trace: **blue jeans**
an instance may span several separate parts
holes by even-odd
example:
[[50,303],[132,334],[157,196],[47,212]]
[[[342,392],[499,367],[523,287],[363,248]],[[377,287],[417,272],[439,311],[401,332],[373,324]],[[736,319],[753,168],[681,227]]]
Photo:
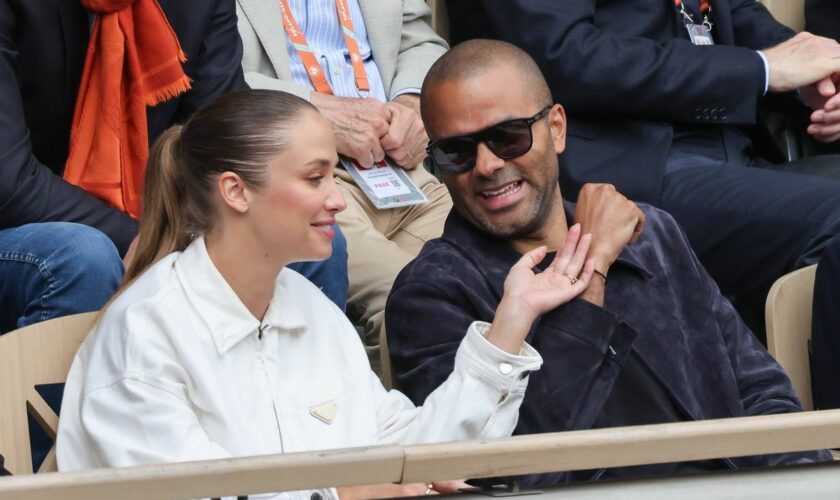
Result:
[[117,249],[104,233],[85,225],[62,222],[32,223],[0,231],[0,333],[57,317],[98,310],[108,301],[119,285],[123,272],[123,265]]
[[349,284],[347,244],[344,235],[336,224],[334,228],[336,235],[333,241],[333,252],[329,259],[322,261],[300,262],[289,265],[288,267],[302,275],[321,289],[321,291],[343,311],[346,310],[347,293]]

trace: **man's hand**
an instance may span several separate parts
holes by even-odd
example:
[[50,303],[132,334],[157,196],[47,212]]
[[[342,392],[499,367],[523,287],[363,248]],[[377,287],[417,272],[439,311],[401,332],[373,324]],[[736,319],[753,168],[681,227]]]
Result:
[[384,159],[385,152],[380,144],[381,138],[389,132],[389,122],[392,118],[390,109],[384,104],[376,99],[348,98],[339,97],[332,95],[313,92],[311,96],[311,102],[331,124],[336,138],[336,145],[338,153],[354,159],[365,168],[371,167],[374,163]]
[[589,255],[594,261],[596,270],[606,275],[610,267],[624,248],[638,239],[644,226],[644,214],[637,205],[619,193],[609,184],[587,184],[580,190],[575,212],[575,220],[581,224],[581,230],[585,233],[591,233],[592,238]]
[[790,39],[772,48],[763,51],[768,63],[770,76],[768,86],[770,92],[786,92],[813,85],[819,85],[825,91],[831,83],[831,76],[840,73],[840,44],[831,39],[814,35],[803,31]]
[[[385,498],[392,498],[418,496],[424,496],[429,489],[429,485],[425,483],[410,483],[406,484],[387,484],[345,487],[338,488],[337,492],[340,500],[361,500]],[[428,494],[432,495],[457,493],[459,489],[471,487],[470,485],[460,480],[453,480],[431,483],[431,489]]]
[[425,148],[428,142],[428,138],[419,112],[419,96],[415,94],[402,94],[385,106],[391,111],[390,126],[387,133],[381,140],[381,147],[389,157],[405,169],[409,170],[415,168],[426,156]]
[[562,248],[558,250],[553,261],[543,272],[537,274],[532,271],[547,255],[547,247],[541,246],[524,254],[509,272],[505,280],[503,296],[497,308],[486,339],[500,349],[513,354],[519,354],[523,342],[535,320],[543,314],[575,298],[586,290],[593,274],[594,262],[586,257],[590,248],[591,236],[587,234],[582,236],[580,225],[576,224],[569,231]]
[[840,79],[840,74],[836,74],[829,78],[821,81],[816,84],[800,89],[800,94],[805,102],[813,111],[810,117],[811,123],[806,131],[817,140],[823,142],[832,142],[840,138],[840,94],[837,90]]

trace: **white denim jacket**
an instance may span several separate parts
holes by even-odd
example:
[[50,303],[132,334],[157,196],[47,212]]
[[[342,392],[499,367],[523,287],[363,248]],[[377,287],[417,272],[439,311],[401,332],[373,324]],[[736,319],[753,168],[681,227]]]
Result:
[[[341,311],[314,286],[296,272],[285,269],[278,276],[273,299],[262,323],[249,312],[211,262],[201,237],[181,253],[171,254],[149,269],[113,303],[77,353],[66,384],[57,440],[57,458],[60,471],[291,452],[391,443],[435,442],[509,435],[515,427],[529,372],[539,368],[543,359],[526,343],[519,355],[509,355],[484,339],[487,323],[472,324],[457,353],[454,372],[419,408],[398,391],[386,391],[370,368],[360,337]],[[336,498],[335,490],[287,493],[286,498]]]

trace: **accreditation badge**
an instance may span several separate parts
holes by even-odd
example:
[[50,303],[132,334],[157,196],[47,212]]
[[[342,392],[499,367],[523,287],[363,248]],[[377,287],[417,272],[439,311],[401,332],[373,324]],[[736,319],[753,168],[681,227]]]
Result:
[[429,200],[408,175],[405,170],[390,159],[386,157],[384,161],[375,163],[371,168],[364,168],[357,161],[341,156],[341,163],[354,180],[357,185],[370,200],[377,209],[387,209],[425,203]]
[[685,25],[692,43],[699,46],[708,45],[714,45],[712,34],[706,25],[702,24],[686,23]]

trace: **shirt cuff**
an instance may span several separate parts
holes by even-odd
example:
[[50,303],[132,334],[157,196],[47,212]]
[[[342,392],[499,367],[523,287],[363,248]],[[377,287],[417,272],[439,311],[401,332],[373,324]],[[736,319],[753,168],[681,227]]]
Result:
[[764,66],[765,74],[765,80],[764,91],[763,95],[766,95],[769,89],[770,70],[768,61],[766,57],[762,51],[756,51],[762,60]]
[[400,90],[392,95],[391,100],[392,101],[401,95],[406,94],[418,94],[418,96],[421,92],[421,88],[415,88],[411,87],[409,88],[405,88]]
[[456,371],[461,365],[474,371],[498,390],[502,392],[508,392],[514,387],[521,384],[524,386],[527,382],[527,375],[531,372],[539,369],[543,361],[539,353],[531,346],[524,341],[519,353],[515,355],[498,348],[485,338],[490,326],[489,323],[478,321],[471,324],[466,335],[459,348],[456,357],[455,365]]

